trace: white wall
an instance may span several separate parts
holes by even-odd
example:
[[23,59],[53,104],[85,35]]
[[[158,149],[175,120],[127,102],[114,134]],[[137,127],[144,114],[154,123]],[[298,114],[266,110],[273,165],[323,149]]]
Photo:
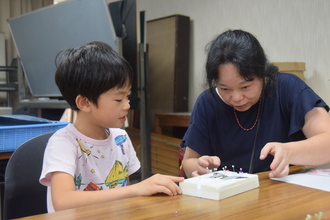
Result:
[[191,51],[189,89],[189,109],[191,110],[198,95],[203,89],[204,79],[205,47],[215,36],[228,29],[243,29],[252,33],[257,37],[264,48],[271,62],[306,62],[305,78],[307,83],[330,105],[330,71],[327,65],[330,60],[330,49],[329,45],[330,35],[330,1],[326,0],[211,0],[137,0],[137,11],[146,11],[146,20],[150,20],[175,14],[182,14],[190,17],[191,21]]

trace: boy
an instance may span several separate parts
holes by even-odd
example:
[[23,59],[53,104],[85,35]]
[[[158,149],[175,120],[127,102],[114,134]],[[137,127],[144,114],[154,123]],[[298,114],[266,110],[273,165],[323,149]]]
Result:
[[42,173],[40,179],[40,183],[48,187],[47,200],[48,212],[51,212],[113,200],[137,196],[144,196],[159,193],[164,193],[171,196],[181,194],[181,190],[175,182],[181,182],[184,178],[157,174],[136,184],[128,185],[129,176],[140,168],[140,164],[130,140],[126,132],[120,128],[124,123],[130,107],[129,100],[132,78],[132,71],[128,63],[108,45],[102,42],[90,42],[78,48],[66,50],[59,62],[55,76],[56,83],[64,98],[73,110],[77,110],[77,117],[75,122],[62,129],[58,130],[49,140],[45,153]]

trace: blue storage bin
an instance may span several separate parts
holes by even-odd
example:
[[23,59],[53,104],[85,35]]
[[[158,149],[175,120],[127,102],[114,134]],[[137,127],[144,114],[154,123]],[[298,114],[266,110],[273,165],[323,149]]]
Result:
[[52,122],[40,124],[18,125],[4,126],[0,126],[0,152],[12,152],[16,150],[21,144],[34,137],[38,136],[42,134],[56,131],[61,128],[65,127],[68,123],[69,122],[52,121]]

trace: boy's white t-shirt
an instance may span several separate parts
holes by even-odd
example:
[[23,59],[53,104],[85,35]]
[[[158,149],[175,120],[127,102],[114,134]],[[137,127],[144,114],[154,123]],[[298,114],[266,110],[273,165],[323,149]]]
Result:
[[40,179],[40,183],[47,186],[47,204],[48,212],[54,212],[50,190],[50,183],[52,172],[64,172],[69,174],[74,178],[76,190],[103,190],[125,186],[127,185],[128,177],[140,168],[140,163],[137,157],[129,137],[125,130],[117,128],[113,128],[109,129],[109,137],[104,140],[98,140],[92,139],[82,134],[75,128],[73,124],[68,124],[66,127],[59,130],[49,139],[44,156],[43,167]]

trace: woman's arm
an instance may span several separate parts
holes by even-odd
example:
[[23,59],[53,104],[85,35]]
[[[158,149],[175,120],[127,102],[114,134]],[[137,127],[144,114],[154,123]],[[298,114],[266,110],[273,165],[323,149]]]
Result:
[[285,143],[267,143],[261,151],[260,158],[262,160],[266,158],[268,154],[274,155],[274,160],[270,166],[271,170],[269,177],[281,177],[288,174],[289,170],[288,167],[290,164],[297,165],[316,166],[330,162],[330,117],[326,110],[322,107],[315,107],[305,115],[305,123],[302,130],[307,139],[300,141]]
[[302,130],[305,135],[307,139],[299,142],[299,145],[294,145],[290,146],[292,153],[290,156],[290,161],[292,164],[299,165],[318,166],[330,162],[330,117],[326,110],[322,107],[316,107],[308,112],[305,117],[305,123]]

